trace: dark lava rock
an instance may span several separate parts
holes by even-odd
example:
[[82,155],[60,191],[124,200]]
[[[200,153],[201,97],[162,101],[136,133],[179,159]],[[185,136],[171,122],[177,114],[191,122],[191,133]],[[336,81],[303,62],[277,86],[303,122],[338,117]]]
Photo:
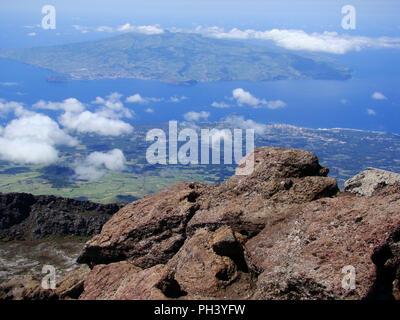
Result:
[[86,201],[82,201],[52,196],[34,196],[30,194],[18,193],[11,193],[9,194],[0,194],[0,239],[5,240],[15,240],[36,239],[50,237],[77,236],[91,236],[99,233],[105,222],[124,205],[120,204],[112,204],[104,205]]

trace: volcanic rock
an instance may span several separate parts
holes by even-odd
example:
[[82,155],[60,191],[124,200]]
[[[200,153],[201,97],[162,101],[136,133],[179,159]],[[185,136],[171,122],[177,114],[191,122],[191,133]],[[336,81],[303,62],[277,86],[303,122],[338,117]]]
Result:
[[[228,295],[235,299],[249,297],[249,290],[250,284],[248,275],[244,274],[234,260],[227,256],[217,254],[212,247],[219,235],[204,229],[199,229],[191,238],[187,240],[183,246],[175,256],[169,261],[167,265],[172,271],[175,279],[183,290],[189,294],[195,296],[219,298],[223,298]],[[241,253],[241,249],[237,249],[239,256]]]
[[383,170],[373,168],[369,168],[348,180],[344,184],[344,190],[347,192],[353,193],[360,196],[370,196],[377,192],[386,186],[392,186],[400,183],[400,174],[395,173]]
[[78,259],[78,263],[86,263],[91,265],[104,264],[126,260],[142,268],[148,268],[160,264],[164,264],[179,250],[186,238],[186,226],[200,205],[195,200],[206,186],[198,183],[179,183],[153,196],[144,198],[126,206],[113,216],[104,226],[101,233],[87,243],[82,254]]
[[265,218],[276,211],[283,210],[283,208],[318,199],[322,197],[330,197],[336,195],[339,190],[335,179],[326,177],[329,170],[319,165],[317,157],[310,152],[294,149],[270,148],[264,147],[255,150],[253,154],[248,155],[247,159],[254,156],[254,169],[252,173],[246,176],[236,174],[224,183],[215,186],[206,196],[200,197],[201,207],[188,224],[188,234],[192,235],[195,229],[205,227],[214,230],[224,225],[228,225],[235,231],[247,236],[252,237],[261,231],[265,225]]
[[122,204],[112,204],[104,205],[86,201],[82,201],[52,196],[34,196],[30,194],[18,193],[0,194],[0,239],[5,240],[16,240],[37,239],[51,237],[76,236],[92,236],[100,232],[103,225],[109,218],[123,206]]
[[[335,179],[327,177],[328,169],[321,167],[315,155],[303,150],[275,148],[259,148],[246,157],[246,161],[254,159],[254,171],[245,176],[242,169],[225,182],[211,186],[203,184],[182,182],[124,207],[105,224],[101,232],[86,244],[78,260],[93,268],[75,293],[84,290],[79,299],[348,299],[400,299],[400,184],[392,179],[380,181],[372,187],[367,183],[367,190],[374,190],[362,196],[339,192]],[[24,210],[13,221],[23,220]],[[9,219],[2,224],[11,224]]]
[[[332,199],[326,198],[304,204],[294,209],[270,216],[264,230],[245,244],[246,259],[250,268],[259,275],[256,293],[253,298],[259,299],[393,299],[396,293],[395,280],[399,278],[400,246],[400,193],[382,197],[360,198],[353,195],[343,195]],[[345,274],[343,269],[349,266],[355,270],[355,288],[347,288],[342,285]]]
[[84,286],[84,291],[80,298],[82,300],[157,300],[171,298],[177,298],[181,296],[186,296],[185,292],[181,291],[179,286],[175,280],[169,268],[163,265],[159,265],[143,270],[134,266],[128,262],[124,261],[120,262],[105,265],[96,265],[86,279]]

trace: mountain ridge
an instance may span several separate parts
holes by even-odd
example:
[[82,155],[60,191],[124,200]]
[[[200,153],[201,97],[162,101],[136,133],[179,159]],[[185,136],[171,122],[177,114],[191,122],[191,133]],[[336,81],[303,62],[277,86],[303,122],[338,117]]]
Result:
[[110,204],[104,205],[91,202],[46,195],[36,196],[25,193],[14,193],[4,194],[0,193],[0,241],[42,239],[58,237],[76,236],[77,237],[87,237],[92,236],[100,232],[103,225],[114,213],[124,206],[123,204]]

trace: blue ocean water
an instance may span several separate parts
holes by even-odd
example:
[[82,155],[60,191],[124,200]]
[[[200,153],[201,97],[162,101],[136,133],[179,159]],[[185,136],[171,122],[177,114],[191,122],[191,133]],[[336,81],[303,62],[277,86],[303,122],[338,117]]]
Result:
[[[178,86],[155,81],[147,81],[131,79],[76,81],[57,83],[46,81],[46,77],[52,74],[50,71],[6,59],[0,59],[0,99],[22,102],[28,107],[40,100],[59,101],[73,97],[88,104],[98,96],[104,97],[114,92],[119,92],[125,97],[138,93],[143,97],[149,97],[163,99],[163,101],[144,104],[125,104],[136,113],[131,123],[141,123],[164,122],[170,120],[184,121],[183,116],[188,111],[210,111],[209,121],[218,121],[232,114],[240,115],[258,122],[284,123],[313,128],[329,128],[336,127],[383,131],[400,133],[399,121],[400,117],[400,58],[397,50],[369,50],[361,52],[356,52],[333,58],[355,70],[352,80],[342,81],[310,80],[287,80],[263,82],[249,82],[245,81],[201,83],[193,86]],[[273,100],[282,100],[288,105],[284,108],[272,110],[264,108],[255,109],[249,106],[237,106],[231,100],[234,88],[242,88],[260,99]],[[217,108],[210,106],[214,102],[223,102],[234,105],[229,108]],[[388,98],[384,100],[375,100],[370,97],[375,92],[381,92]],[[188,98],[176,103],[168,101],[171,97],[182,97]],[[368,114],[367,109],[374,109],[375,115]],[[153,113],[146,112],[146,108],[153,108]],[[8,119],[2,118],[0,121],[4,123]]]

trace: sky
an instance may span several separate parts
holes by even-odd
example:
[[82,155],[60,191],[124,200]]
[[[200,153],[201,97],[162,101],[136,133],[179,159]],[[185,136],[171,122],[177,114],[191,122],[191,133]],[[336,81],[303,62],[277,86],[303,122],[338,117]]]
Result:
[[322,30],[341,31],[341,8],[345,5],[353,5],[357,10],[357,29],[351,33],[374,35],[389,35],[399,31],[398,27],[395,22],[399,20],[400,4],[397,0],[325,0],[321,1],[293,0],[248,0],[244,1],[232,0],[154,0],[139,1],[117,0],[112,1],[98,0],[77,1],[73,0],[2,0],[0,6],[0,26],[19,27],[39,23],[42,17],[41,8],[45,5],[53,5],[57,10],[57,19],[61,28],[75,24],[88,25],[121,24],[130,23],[134,25],[147,25],[160,24],[164,27],[183,27],[188,28],[195,25],[246,28],[293,28],[316,32]]

